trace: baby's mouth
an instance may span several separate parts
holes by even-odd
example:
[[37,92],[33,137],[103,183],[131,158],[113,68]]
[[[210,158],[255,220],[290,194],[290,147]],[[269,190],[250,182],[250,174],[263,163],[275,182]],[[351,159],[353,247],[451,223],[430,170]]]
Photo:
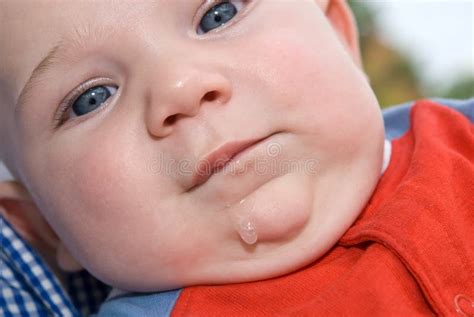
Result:
[[188,192],[192,191],[206,182],[211,178],[213,174],[217,173],[225,167],[230,162],[245,154],[250,149],[270,136],[267,137],[233,141],[226,142],[199,160],[196,166],[191,186]]

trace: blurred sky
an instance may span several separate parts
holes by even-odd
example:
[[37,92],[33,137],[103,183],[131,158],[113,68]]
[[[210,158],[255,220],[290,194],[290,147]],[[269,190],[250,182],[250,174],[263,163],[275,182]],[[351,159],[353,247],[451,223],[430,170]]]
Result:
[[426,85],[443,84],[449,85],[450,80],[462,72],[468,72],[474,76],[474,0],[359,0],[366,2],[376,10],[377,22],[379,29],[379,33],[385,42],[391,43],[404,52],[410,53],[414,58],[420,71],[421,78]]

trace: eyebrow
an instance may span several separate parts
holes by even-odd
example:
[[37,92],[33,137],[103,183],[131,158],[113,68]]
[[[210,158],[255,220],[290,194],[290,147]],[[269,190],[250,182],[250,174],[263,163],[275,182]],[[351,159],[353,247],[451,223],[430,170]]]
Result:
[[32,97],[31,90],[40,82],[42,77],[57,65],[62,63],[70,58],[69,54],[65,54],[68,49],[73,48],[80,50],[84,49],[89,46],[88,43],[99,43],[116,34],[113,30],[107,29],[99,26],[87,25],[81,25],[73,28],[70,38],[62,38],[51,48],[47,54],[32,71],[30,76],[20,93],[15,104],[15,113],[22,111],[27,100]]
[[26,101],[31,95],[31,91],[34,86],[38,83],[40,78],[51,69],[52,69],[58,58],[59,53],[63,48],[63,41],[60,41],[59,43],[53,46],[53,47],[34,69],[31,74],[25,85],[21,91],[15,104],[15,112],[21,112],[22,108]]

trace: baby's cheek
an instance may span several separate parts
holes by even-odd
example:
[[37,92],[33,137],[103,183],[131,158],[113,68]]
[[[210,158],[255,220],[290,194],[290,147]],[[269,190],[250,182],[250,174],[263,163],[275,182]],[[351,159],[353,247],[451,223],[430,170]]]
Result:
[[267,97],[271,113],[286,115],[275,116],[275,120],[283,120],[284,124],[290,123],[294,127],[298,127],[302,131],[293,132],[309,132],[304,130],[310,126],[317,129],[319,121],[327,122],[333,117],[337,117],[337,108],[333,106],[335,93],[344,89],[344,82],[334,82],[333,78],[343,77],[340,68],[335,65],[337,58],[331,54],[329,44],[324,47],[318,47],[310,40],[297,37],[293,34],[277,33],[279,36],[269,37],[263,37],[259,43],[258,51],[263,53],[259,56],[254,56],[257,60],[255,72],[258,81],[255,86],[260,87]]
[[268,36],[256,40],[259,46],[254,50],[261,52],[262,56],[256,56],[260,83],[256,83],[271,99],[272,112],[286,114],[274,118],[280,120],[282,126],[297,134],[310,136],[319,156],[329,159],[348,157],[371,140],[376,133],[380,134],[380,117],[377,102],[363,74],[331,30],[324,31],[327,26],[321,24],[321,30],[315,30],[314,38],[308,33],[301,35],[283,29],[274,31],[275,36]]
[[[49,196],[54,206],[53,218],[67,244],[83,265],[96,275],[106,280],[124,283],[134,278],[138,279],[146,272],[165,261],[177,262],[176,244],[169,241],[179,241],[174,237],[180,234],[179,229],[173,229],[174,223],[185,223],[163,196],[163,175],[149,172],[143,169],[143,163],[148,156],[145,137],[141,142],[132,142],[130,136],[109,132],[93,138],[85,144],[78,142],[68,150],[60,152],[67,155],[51,155],[50,167],[50,178],[57,180],[49,191]],[[145,261],[143,254],[149,255]]]
[[[126,203],[127,198],[130,194],[126,192],[127,183],[126,174],[126,168],[113,146],[109,146],[104,144],[100,144],[94,149],[83,152],[83,154],[73,159],[69,164],[72,174],[70,178],[72,180],[70,193],[72,201],[77,203],[86,205],[90,210],[82,210],[97,221],[104,221],[115,214],[117,209],[121,203]],[[128,183],[134,180],[129,179]]]
[[[111,139],[95,137],[86,143],[85,141],[69,142],[75,146],[62,146],[49,154],[47,173],[52,182],[51,186],[47,190],[49,199],[54,208],[54,214],[53,221],[57,222],[57,226],[64,229],[63,234],[82,252],[95,252],[99,249],[105,249],[112,244],[117,244],[122,235],[126,235],[128,229],[135,219],[141,219],[131,216],[140,212],[140,208],[136,177],[133,177],[130,164],[127,163],[127,148]],[[120,235],[112,236],[119,231]]]
[[290,100],[293,101],[298,97],[295,90],[300,90],[303,86],[300,84],[310,85],[322,74],[318,71],[317,58],[317,53],[311,50],[308,43],[303,43],[298,39],[292,38],[291,34],[280,34],[280,36],[274,37],[267,36],[256,40],[258,47],[249,48],[250,50],[259,52],[259,55],[253,54],[247,54],[253,58],[247,63],[254,66],[254,71],[262,81],[259,86],[269,89],[274,92],[280,92],[279,96],[284,95]]

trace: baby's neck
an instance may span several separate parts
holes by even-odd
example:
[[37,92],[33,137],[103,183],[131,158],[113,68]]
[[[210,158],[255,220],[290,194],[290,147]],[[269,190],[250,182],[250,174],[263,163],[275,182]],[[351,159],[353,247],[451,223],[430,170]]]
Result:
[[381,173],[382,174],[385,172],[390,162],[391,154],[391,143],[389,140],[385,140],[384,144],[383,163]]

